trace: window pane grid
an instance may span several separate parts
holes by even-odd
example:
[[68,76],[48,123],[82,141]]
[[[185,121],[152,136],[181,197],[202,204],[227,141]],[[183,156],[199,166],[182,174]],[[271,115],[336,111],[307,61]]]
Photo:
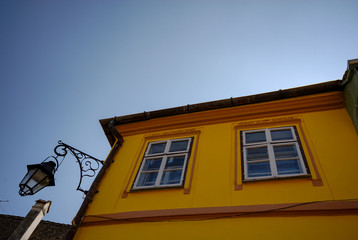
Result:
[[189,139],[184,139],[186,140],[172,141],[171,141],[169,150],[167,151],[171,153],[174,152],[178,152],[187,151],[189,146]]
[[184,168],[182,167],[178,167],[176,168],[166,168],[162,171],[174,171],[179,170]]
[[286,158],[282,159],[274,159],[277,161],[275,162],[280,161],[293,160],[299,160],[299,158]]
[[166,172],[173,171],[182,170],[184,168],[178,168],[174,169],[165,170],[162,172]]
[[263,143],[267,141],[267,137],[265,131],[253,131],[255,132],[250,132],[245,134],[245,143],[248,144]]
[[160,171],[143,171],[140,173],[151,173],[158,172]]
[[290,130],[292,129],[276,129],[274,130],[270,130],[271,141],[285,141],[294,140],[294,136],[292,131]]
[[[243,137],[244,173],[245,179],[262,179],[287,176],[293,176],[306,174],[306,170],[300,150],[295,132],[293,127],[281,127],[283,128],[260,129],[261,130],[244,131],[242,135]],[[261,141],[265,138],[267,142]],[[249,140],[245,139],[249,136]],[[260,139],[256,141],[255,139]]]
[[176,170],[172,171],[164,171],[161,180],[160,185],[165,185],[163,186],[170,184],[177,184],[181,183],[182,172],[184,172],[181,170]]
[[138,181],[141,186],[151,186],[155,184],[155,181],[157,177],[158,173],[159,172],[154,172],[156,173],[148,173],[150,174],[145,173],[141,173],[139,178]]
[[249,161],[248,160],[248,164],[255,163],[264,162],[268,162],[271,160],[269,159],[265,159],[261,160]]
[[272,171],[271,172],[270,165],[269,161],[265,161],[267,162],[253,163],[249,163],[248,166],[248,176],[251,177],[257,177],[270,176]]
[[185,138],[181,139],[172,139],[164,141],[153,142],[149,143],[144,156],[149,156],[143,159],[142,163],[132,189],[155,188],[162,187],[179,186],[183,183],[184,174],[188,158],[188,154],[192,140],[191,138]]
[[153,156],[167,154],[172,153],[170,154],[177,153],[183,153],[188,152],[191,142],[191,138],[186,138],[184,139],[179,139],[162,141],[150,143],[148,145],[147,152],[146,150],[145,156]]

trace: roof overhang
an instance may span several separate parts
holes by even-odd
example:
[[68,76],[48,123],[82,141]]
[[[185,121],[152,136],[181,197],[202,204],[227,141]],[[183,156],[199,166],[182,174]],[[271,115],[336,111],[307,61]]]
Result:
[[343,91],[342,80],[337,80],[305,86],[281,90],[265,93],[239,97],[207,102],[195,104],[190,104],[183,106],[153,111],[121,116],[103,119],[99,121],[108,140],[111,145],[115,142],[115,138],[110,130],[108,126],[113,119],[115,123],[114,126],[149,120],[159,118],[192,113],[239,106],[260,103],[304,96],[335,91]]

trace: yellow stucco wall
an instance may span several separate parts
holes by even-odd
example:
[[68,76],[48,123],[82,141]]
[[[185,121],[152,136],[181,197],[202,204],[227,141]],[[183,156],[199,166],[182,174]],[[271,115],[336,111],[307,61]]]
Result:
[[192,187],[190,194],[184,194],[181,188],[138,191],[130,193],[127,198],[120,198],[128,180],[130,172],[134,167],[134,162],[140,151],[140,146],[144,144],[143,134],[125,137],[124,143],[115,158],[114,162],[104,178],[99,188],[100,194],[95,195],[94,202],[90,205],[87,214],[98,214],[128,211],[196,207],[223,206],[279,203],[300,202],[333,199],[349,199],[358,197],[358,188],[353,183],[358,181],[358,175],[356,171],[358,167],[358,138],[348,115],[344,109],[338,109],[329,111],[301,114],[311,142],[311,146],[317,157],[316,161],[323,180],[323,186],[314,187],[309,179],[290,179],[275,181],[261,181],[244,183],[243,190],[234,191],[233,178],[234,169],[232,156],[233,148],[232,140],[233,136],[232,123],[216,124],[198,127],[202,132],[199,143]]
[[[358,199],[358,189],[355,185],[358,181],[358,138],[351,120],[345,109],[341,108],[330,110],[289,115],[283,117],[293,117],[301,119],[303,128],[316,165],[323,182],[323,186],[314,186],[310,178],[267,181],[245,182],[242,190],[235,190],[234,181],[234,162],[235,138],[234,129],[241,121],[192,126],[185,128],[162,131],[164,132],[194,130],[200,131],[200,137],[193,175],[192,186],[189,194],[184,194],[182,188],[163,189],[129,192],[128,196],[123,199],[122,194],[128,182],[132,182],[135,176],[130,176],[130,172],[136,172],[138,167],[134,162],[143,155],[143,148],[146,144],[145,137],[154,133],[137,134],[124,137],[124,142],[122,147],[115,156],[113,163],[100,184],[99,189],[85,215],[107,214],[134,211],[182,208],[252,205],[259,204],[292,203],[331,200]],[[353,233],[357,233],[358,216],[342,216],[278,217],[254,217],[201,221],[191,221],[121,224],[103,225],[79,228],[75,239],[109,239],[119,239],[119,235],[126,239],[138,239],[142,237],[148,239],[166,239],[166,233],[172,239],[177,239],[189,236],[196,239],[231,239],[244,236],[256,239],[281,238],[290,239],[349,239]],[[159,232],[162,237],[158,238]]]

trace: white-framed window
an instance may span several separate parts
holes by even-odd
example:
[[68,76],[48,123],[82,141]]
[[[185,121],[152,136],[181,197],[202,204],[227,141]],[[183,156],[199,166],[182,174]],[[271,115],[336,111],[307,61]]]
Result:
[[244,180],[255,180],[275,178],[281,178],[294,176],[307,175],[308,171],[304,159],[304,157],[299,144],[300,142],[294,127],[283,127],[279,128],[269,128],[245,131],[242,131],[242,148],[244,168]]
[[192,138],[182,138],[180,139],[171,139],[163,141],[150,142],[148,145],[134,183],[132,189],[144,189],[157,188],[181,186],[183,185],[186,167],[189,157],[192,140]]

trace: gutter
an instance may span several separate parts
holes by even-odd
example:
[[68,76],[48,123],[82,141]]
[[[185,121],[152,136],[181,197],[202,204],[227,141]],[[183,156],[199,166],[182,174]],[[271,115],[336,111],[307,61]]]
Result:
[[205,111],[223,108],[239,106],[258,103],[271,101],[316,94],[333,91],[343,91],[342,80],[336,80],[332,81],[326,82],[300,87],[275,91],[266,93],[226,99],[196,104],[190,104],[183,106],[153,111],[134,114],[123,116],[99,120],[110,144],[113,145],[115,141],[116,137],[109,128],[109,123],[114,120],[113,127],[120,124],[125,124],[153,119],[190,113]]
[[86,211],[89,205],[92,201],[95,194],[98,193],[98,187],[107,170],[114,161],[113,158],[118,149],[122,146],[123,142],[123,138],[120,134],[115,128],[116,122],[115,118],[109,122],[107,127],[116,140],[112,145],[112,148],[103,165],[92,184],[81,206],[72,222],[72,225],[66,235],[65,240],[69,240],[73,239],[84,217]]

